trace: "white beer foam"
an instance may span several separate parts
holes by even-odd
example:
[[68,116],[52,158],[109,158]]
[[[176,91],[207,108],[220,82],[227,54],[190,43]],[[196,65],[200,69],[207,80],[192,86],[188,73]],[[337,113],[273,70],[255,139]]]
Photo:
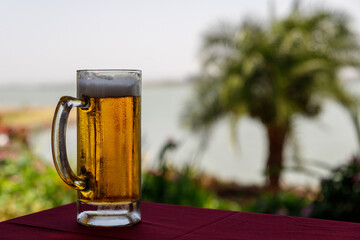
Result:
[[78,97],[84,96],[100,98],[111,97],[139,96],[141,95],[141,72],[139,71],[120,72],[112,71],[93,71],[89,70],[89,71],[83,70],[85,71],[78,71],[77,81],[77,85]]

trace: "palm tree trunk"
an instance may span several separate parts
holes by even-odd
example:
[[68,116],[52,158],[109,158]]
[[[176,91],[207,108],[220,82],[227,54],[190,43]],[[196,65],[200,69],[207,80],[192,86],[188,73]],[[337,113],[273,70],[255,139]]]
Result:
[[288,127],[287,124],[281,125],[274,124],[270,124],[266,126],[268,139],[269,143],[269,149],[268,157],[266,165],[267,187],[272,192],[277,192],[280,188],[280,180],[281,174],[283,167],[283,152],[286,135],[288,131]]

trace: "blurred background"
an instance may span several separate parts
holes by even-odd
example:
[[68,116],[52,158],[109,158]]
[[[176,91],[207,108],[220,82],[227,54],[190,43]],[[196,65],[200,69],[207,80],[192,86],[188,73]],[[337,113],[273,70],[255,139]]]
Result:
[[[360,2],[356,0],[289,1],[285,0],[221,1],[94,1],[22,1],[0,0],[0,67],[0,221],[74,201],[76,192],[66,187],[56,172],[52,162],[50,142],[50,131],[53,112],[60,97],[65,95],[76,96],[76,69],[141,69],[143,73],[142,112],[142,134],[143,200],[203,207],[354,221],[360,221],[360,208],[357,203],[360,199],[360,131],[358,118],[360,86],[360,15],[356,13],[360,8]],[[75,117],[73,114],[67,131],[68,153],[74,167],[76,163],[76,138]]]

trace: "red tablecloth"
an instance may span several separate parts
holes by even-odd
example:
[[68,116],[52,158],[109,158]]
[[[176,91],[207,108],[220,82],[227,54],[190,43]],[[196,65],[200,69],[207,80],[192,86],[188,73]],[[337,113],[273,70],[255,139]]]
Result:
[[330,240],[335,239],[360,239],[360,224],[356,223],[343,222],[273,215],[238,212],[206,209],[182,206],[143,202],[142,207],[142,222],[135,226],[124,228],[92,228],[82,226],[76,223],[76,207],[74,203],[2,222],[0,224],[0,239],[85,239],[89,240],[108,239],[149,239],[153,240],[172,239],[182,240],[189,239],[205,239],[209,240],[230,239],[322,239]]

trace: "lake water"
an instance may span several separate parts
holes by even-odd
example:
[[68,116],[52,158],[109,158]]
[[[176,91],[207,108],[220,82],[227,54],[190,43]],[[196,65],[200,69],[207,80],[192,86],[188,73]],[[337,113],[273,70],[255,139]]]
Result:
[[[179,147],[168,155],[173,164],[180,166],[187,162],[191,162],[200,170],[225,180],[229,180],[247,184],[259,184],[264,183],[263,169],[267,153],[267,144],[263,127],[260,123],[247,117],[243,118],[239,123],[238,130],[238,142],[236,147],[230,140],[229,128],[226,120],[219,122],[215,128],[208,146],[203,154],[197,156],[198,138],[182,127],[180,123],[180,115],[185,103],[191,96],[192,85],[186,84],[181,85],[147,85],[143,86],[142,109],[142,132],[143,168],[150,168],[156,166],[156,158],[161,147],[169,138],[179,142]],[[335,103],[327,101],[323,113],[318,117],[312,120],[299,118],[295,121],[295,134],[304,166],[311,166],[319,161],[324,162],[331,166],[336,166],[349,160],[352,155],[356,153],[358,147],[354,129],[347,112]],[[74,85],[49,86],[41,86],[17,88],[11,87],[0,87],[0,106],[10,106],[14,107],[25,106],[31,107],[42,106],[48,106],[55,107],[60,96],[67,95],[74,96],[76,91]],[[327,171],[316,168],[311,168],[318,173],[318,178],[311,177],[301,173],[286,171],[283,176],[283,181],[287,184],[295,184],[315,186],[321,176],[326,176]],[[36,153],[51,162],[50,139],[50,130],[37,132],[32,138],[32,146]],[[70,125],[67,132],[68,152],[71,159],[75,159],[76,153],[76,133],[75,126]],[[294,165],[291,146],[287,146],[285,153],[286,166]]]

